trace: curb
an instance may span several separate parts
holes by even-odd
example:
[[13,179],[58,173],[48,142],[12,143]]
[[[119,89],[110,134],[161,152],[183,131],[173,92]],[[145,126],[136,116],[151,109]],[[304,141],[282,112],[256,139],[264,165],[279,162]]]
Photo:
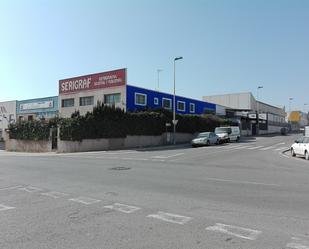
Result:
[[135,148],[135,150],[140,151],[147,151],[151,150],[153,151],[158,150],[171,149],[175,149],[188,148],[190,147],[190,143],[186,143],[182,144],[170,145],[157,146],[147,147]]

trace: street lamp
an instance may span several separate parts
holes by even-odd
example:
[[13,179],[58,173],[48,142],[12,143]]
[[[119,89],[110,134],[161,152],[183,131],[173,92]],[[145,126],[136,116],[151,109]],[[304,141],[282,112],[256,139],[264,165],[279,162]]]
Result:
[[159,90],[159,80],[160,80],[159,76],[160,72],[164,71],[161,69],[157,69],[157,90]]
[[291,112],[291,102],[293,99],[291,96],[289,99],[289,112]]
[[176,136],[175,138],[176,132],[176,122],[177,124],[176,117],[176,97],[175,93],[176,77],[176,71],[175,69],[176,61],[179,60],[183,59],[183,57],[177,57],[175,58],[174,59],[174,88],[173,105],[173,144],[176,144],[176,138],[175,140]]
[[307,111],[306,110],[306,106],[308,106],[308,104],[306,103],[304,103],[304,110],[305,114]]
[[262,86],[258,86],[257,89],[257,134],[259,134],[259,89],[261,89],[264,87]]

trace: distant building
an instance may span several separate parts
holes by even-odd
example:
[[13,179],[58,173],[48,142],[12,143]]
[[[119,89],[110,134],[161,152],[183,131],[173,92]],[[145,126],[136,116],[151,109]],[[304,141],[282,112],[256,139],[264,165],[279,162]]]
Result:
[[238,122],[241,129],[243,135],[247,135],[264,134],[271,133],[280,132],[281,128],[287,126],[285,119],[286,114],[284,108],[277,107],[263,102],[257,101],[254,97],[249,91],[245,93],[239,93],[219,95],[209,96],[204,96],[203,100],[219,105],[225,106],[226,108],[227,116],[234,120]]
[[57,116],[58,114],[58,96],[53,96],[51,97],[39,98],[17,101],[16,108],[16,113],[18,122],[19,121],[28,120],[28,121],[38,119],[49,119]]
[[307,113],[300,111],[292,111],[287,113],[286,118],[288,122],[289,123],[292,130],[295,131],[300,130],[298,129],[303,128],[308,125],[309,125],[309,117],[308,113]]
[[8,127],[10,123],[15,123],[16,119],[16,101],[9,101],[5,102],[0,102],[0,139],[1,141],[4,137],[4,133],[5,131]]

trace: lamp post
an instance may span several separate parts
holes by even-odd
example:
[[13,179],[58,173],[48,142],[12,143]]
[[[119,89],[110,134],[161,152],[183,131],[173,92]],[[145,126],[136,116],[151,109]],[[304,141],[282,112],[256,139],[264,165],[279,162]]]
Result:
[[257,89],[257,134],[259,134],[259,89],[261,89],[264,87],[262,86],[258,86]]
[[159,90],[159,84],[160,80],[159,75],[160,77],[160,72],[164,71],[161,69],[157,69],[157,90]]
[[173,94],[174,92],[173,99],[173,144],[176,144],[176,138],[175,140],[176,132],[176,122],[177,124],[176,117],[176,93],[175,89],[176,81],[176,71],[175,69],[176,61],[179,60],[183,59],[183,57],[177,57],[175,58],[174,59],[174,89]]
[[304,103],[304,112],[307,113],[308,113],[306,110],[306,106],[308,106],[308,104],[306,103]]
[[291,96],[289,99],[289,114],[291,111],[291,103],[293,99]]

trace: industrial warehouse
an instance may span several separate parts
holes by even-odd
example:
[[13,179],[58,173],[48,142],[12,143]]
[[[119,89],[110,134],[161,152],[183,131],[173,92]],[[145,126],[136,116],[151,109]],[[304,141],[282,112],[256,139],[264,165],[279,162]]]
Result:
[[[74,112],[78,111],[82,115],[92,111],[98,102],[117,107],[129,112],[133,112],[145,110],[162,108],[171,111],[174,109],[173,102],[173,94],[161,92],[127,84],[127,69],[124,68],[115,70],[75,77],[59,80],[59,95],[50,97],[41,98],[18,101],[10,101],[0,103],[0,135],[2,138],[4,130],[8,128],[8,124],[18,121],[40,119],[49,119],[57,116],[66,118],[71,116]],[[280,129],[287,126],[285,109],[267,104],[256,100],[251,93],[237,93],[233,94],[210,96],[204,96],[203,100],[199,100],[175,95],[175,112],[179,114],[190,114],[195,115],[208,114],[212,114],[229,118],[240,127],[242,135],[251,135],[273,133],[280,132]]]

